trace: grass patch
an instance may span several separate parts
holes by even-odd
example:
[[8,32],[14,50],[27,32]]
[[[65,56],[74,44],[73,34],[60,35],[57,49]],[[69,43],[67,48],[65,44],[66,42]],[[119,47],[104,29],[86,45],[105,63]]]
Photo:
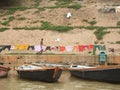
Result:
[[82,8],[81,7],[81,5],[79,4],[74,4],[69,6],[66,8],[78,9]]
[[12,29],[17,30],[21,30],[19,29],[28,30],[40,30],[42,28],[40,27],[29,27],[25,26],[27,27],[16,27]]
[[89,25],[95,25],[97,22],[94,20],[87,23],[91,24]]
[[66,32],[73,29],[73,27],[67,26],[57,26],[53,25],[49,22],[41,21],[42,24],[41,27],[16,27],[12,29],[17,30],[21,29],[28,30],[49,30],[61,32]]
[[120,41],[116,41],[116,44],[120,44]]
[[21,17],[16,20],[26,20],[26,18],[25,17]]
[[120,34],[120,31],[117,32]]
[[42,0],[34,0],[35,4],[34,3],[34,7],[38,7],[40,3]]
[[68,4],[72,3],[73,0],[56,0],[60,3],[68,3]]
[[[66,6],[67,8],[72,8],[72,9],[80,9],[81,8],[81,5],[80,4],[71,4],[72,3],[72,0],[57,0],[58,2],[55,3],[57,5],[53,7],[50,8],[59,8],[60,7],[60,8],[65,8]],[[71,5],[70,4],[71,4]]]
[[2,32],[9,29],[10,28],[0,28],[0,32]]
[[98,42],[96,41],[94,41],[94,44],[98,44]]
[[83,22],[85,22],[91,25],[92,26],[96,24],[97,22],[95,20],[89,21],[87,19],[83,19]]
[[11,14],[15,13],[17,10],[23,11],[30,8],[26,7],[27,6],[19,6],[17,7],[7,8],[7,10],[8,10],[6,14],[8,15]]
[[120,26],[120,21],[118,21],[117,24],[117,26]]
[[105,31],[104,32],[104,28],[98,28],[94,33],[96,37],[98,40],[102,40],[104,35],[111,32]]
[[1,23],[3,25],[8,26],[10,22],[14,20],[16,18],[13,16],[11,16],[8,18],[9,19]]
[[69,7],[69,6],[72,2],[72,0],[56,0],[58,1],[54,4],[57,5],[51,8],[60,8]]
[[50,30],[62,32],[65,32],[70,30],[74,28],[73,27],[67,26],[57,26],[53,25],[49,22],[47,22],[41,21],[42,24],[41,27],[42,30]]

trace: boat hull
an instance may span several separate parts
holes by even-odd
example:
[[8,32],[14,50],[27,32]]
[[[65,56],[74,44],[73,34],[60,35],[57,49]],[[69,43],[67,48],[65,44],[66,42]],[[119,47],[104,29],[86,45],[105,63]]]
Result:
[[17,70],[18,73],[21,79],[22,78],[27,79],[40,81],[49,82],[54,82],[58,81],[58,80],[60,77],[62,73],[62,69],[61,71],[60,69],[56,71],[56,69],[46,69],[44,70],[31,70],[25,71],[27,70],[23,71],[25,70],[20,71],[22,70]]
[[0,78],[3,78],[8,76],[8,71],[9,73],[10,68],[4,67],[5,66],[0,66]]
[[101,81],[113,83],[120,83],[120,68],[109,68],[111,69],[106,69],[92,70],[81,70],[83,69],[77,70],[70,70],[71,75],[76,77],[84,79],[93,80]]

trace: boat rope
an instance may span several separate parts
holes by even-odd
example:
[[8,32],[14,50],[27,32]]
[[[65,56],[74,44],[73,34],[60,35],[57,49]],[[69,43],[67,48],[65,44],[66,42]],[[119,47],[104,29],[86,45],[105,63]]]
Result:
[[55,78],[58,72],[59,68],[57,67],[55,68],[54,69],[53,78]]

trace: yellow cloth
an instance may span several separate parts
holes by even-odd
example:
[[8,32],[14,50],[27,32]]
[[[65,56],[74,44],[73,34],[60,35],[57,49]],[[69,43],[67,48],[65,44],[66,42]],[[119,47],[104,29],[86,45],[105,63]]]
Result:
[[14,51],[15,50],[27,50],[28,49],[28,45],[15,45]]

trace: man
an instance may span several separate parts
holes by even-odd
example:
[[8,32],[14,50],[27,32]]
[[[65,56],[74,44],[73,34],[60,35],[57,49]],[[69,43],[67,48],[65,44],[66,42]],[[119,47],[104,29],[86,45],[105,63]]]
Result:
[[41,38],[41,40],[40,45],[41,49],[40,53],[42,54],[43,50],[42,45],[43,47],[43,38]]

